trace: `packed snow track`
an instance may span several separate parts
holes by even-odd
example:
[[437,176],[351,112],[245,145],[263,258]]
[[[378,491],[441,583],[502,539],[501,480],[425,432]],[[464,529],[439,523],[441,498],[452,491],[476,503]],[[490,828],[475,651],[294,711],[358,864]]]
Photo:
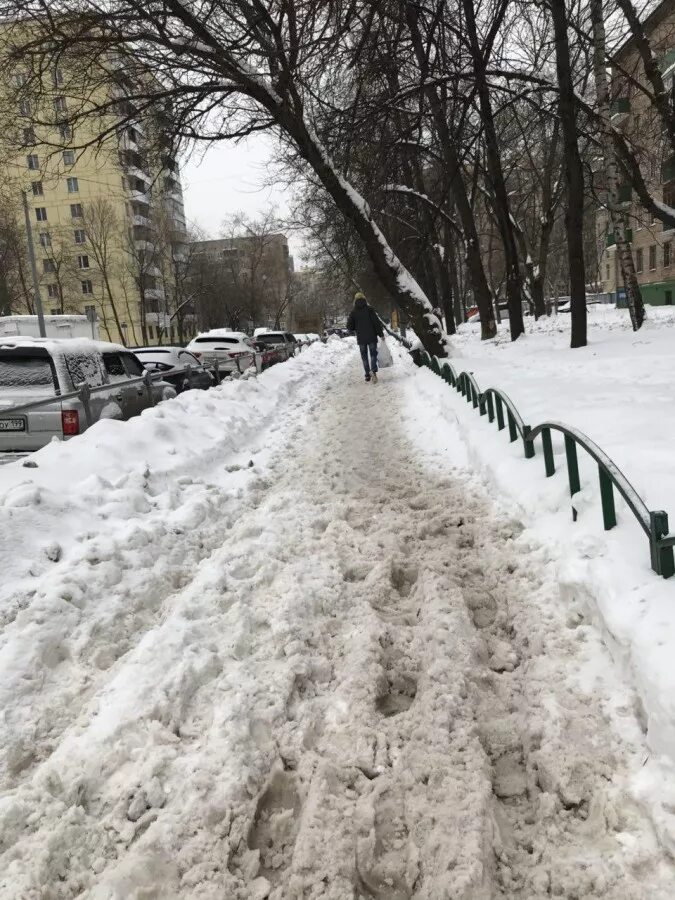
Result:
[[[278,415],[286,428],[264,460],[264,433],[247,459],[230,468],[238,481],[228,494],[224,460],[213,453],[189,477],[190,490],[205,498],[178,530],[155,538],[139,507],[139,523],[114,545],[101,535],[87,565],[104,568],[110,598],[127,586],[126,603],[113,604],[105,591],[91,597],[81,571],[75,585],[58,584],[66,626],[49,641],[30,612],[33,597],[4,612],[5,645],[21,655],[33,634],[42,641],[34,670],[26,672],[6,702],[0,816],[0,898],[115,900],[189,898],[196,900],[469,900],[563,898],[570,900],[673,900],[675,869],[658,842],[648,813],[632,797],[628,781],[645,751],[633,690],[620,679],[595,627],[576,609],[563,609],[545,551],[488,497],[481,482],[454,459],[419,452],[404,395],[413,371],[401,357],[376,386],[363,384],[355,349],[345,344]],[[175,483],[149,475],[142,486],[150,508],[186,489],[184,473]]]

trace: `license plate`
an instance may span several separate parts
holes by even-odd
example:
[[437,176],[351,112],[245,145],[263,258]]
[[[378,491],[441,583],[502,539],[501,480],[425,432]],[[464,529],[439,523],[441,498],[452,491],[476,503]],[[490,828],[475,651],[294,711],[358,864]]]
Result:
[[17,419],[0,419],[0,431],[25,431],[25,421],[22,419],[15,418]]

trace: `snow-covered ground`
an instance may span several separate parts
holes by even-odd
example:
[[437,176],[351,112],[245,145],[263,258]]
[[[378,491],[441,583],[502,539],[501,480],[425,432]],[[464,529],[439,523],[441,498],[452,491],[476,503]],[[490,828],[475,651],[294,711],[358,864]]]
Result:
[[107,422],[67,445],[48,447],[36,456],[37,470],[13,464],[0,471],[0,526],[9,539],[2,558],[0,668],[4,727],[0,732],[0,898],[103,900],[263,900],[336,900],[606,898],[617,900],[673,900],[675,871],[651,818],[654,806],[638,802],[634,780],[648,754],[635,687],[611,655],[585,606],[560,590],[557,548],[529,528],[471,470],[456,395],[430,373],[417,371],[402,354],[377,386],[364,384],[354,343],[336,341],[251,380],[181,397],[123,426]]

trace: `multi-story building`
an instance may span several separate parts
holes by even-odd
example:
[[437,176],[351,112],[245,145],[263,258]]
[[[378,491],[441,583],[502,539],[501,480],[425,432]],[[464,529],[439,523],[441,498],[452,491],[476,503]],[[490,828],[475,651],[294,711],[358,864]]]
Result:
[[[195,324],[182,298],[180,269],[187,259],[187,246],[180,176],[162,115],[139,113],[128,98],[135,93],[122,67],[110,66],[110,83],[87,84],[87,75],[64,59],[47,77],[43,72],[39,77],[17,65],[7,72],[0,113],[3,121],[0,159],[5,207],[15,210],[16,220],[23,223],[22,194],[27,200],[43,305],[45,313],[76,312],[97,316],[101,337],[133,346],[190,338]],[[97,141],[103,129],[108,136]]]
[[[618,50],[612,86],[612,124],[627,133],[638,155],[643,175],[652,195],[670,206],[675,206],[675,158],[671,157],[662,135],[661,123],[650,102],[647,92],[639,88],[647,85],[642,60],[632,37]],[[619,188],[636,270],[644,301],[653,305],[673,304],[675,296],[675,230],[664,226],[648,215],[633,196],[630,185],[626,184]],[[658,56],[666,87],[675,95],[675,1],[663,0],[643,23],[654,54]],[[619,305],[625,304],[625,291],[613,235],[606,210],[600,210],[597,217],[597,234],[604,247],[600,267],[603,290],[611,294]]]
[[293,259],[290,254],[286,235],[279,233],[261,233],[210,240],[192,242],[190,246],[193,275],[199,281],[195,291],[200,295],[199,319],[202,327],[228,327],[245,329],[260,325],[279,327],[290,323],[292,301],[291,278],[293,271]]

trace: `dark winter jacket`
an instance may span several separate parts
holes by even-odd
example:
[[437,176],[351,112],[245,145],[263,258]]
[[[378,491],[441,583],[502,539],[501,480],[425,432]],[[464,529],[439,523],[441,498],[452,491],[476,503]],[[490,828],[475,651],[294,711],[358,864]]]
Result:
[[355,301],[354,307],[348,319],[347,327],[349,331],[356,333],[357,341],[359,345],[366,345],[376,343],[378,336],[383,337],[384,333],[382,325],[378,316],[374,309],[369,305],[365,299],[360,298]]

